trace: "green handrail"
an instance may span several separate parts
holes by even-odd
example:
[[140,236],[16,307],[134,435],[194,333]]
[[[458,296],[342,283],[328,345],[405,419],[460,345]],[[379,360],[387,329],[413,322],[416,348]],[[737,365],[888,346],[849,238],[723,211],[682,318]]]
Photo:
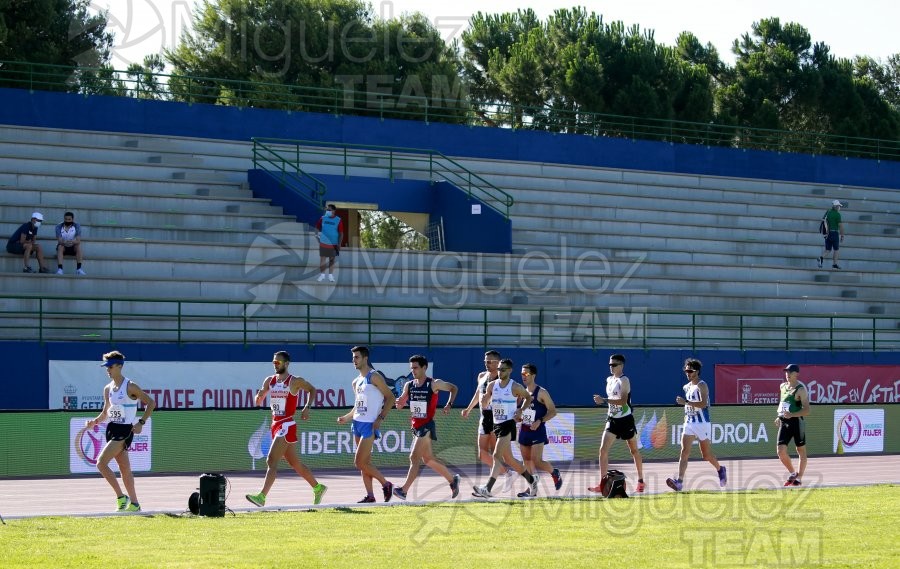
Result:
[[571,346],[592,349],[625,349],[680,348],[694,351],[708,349],[783,349],[889,351],[900,349],[900,331],[897,318],[869,315],[810,314],[797,317],[781,314],[755,314],[748,320],[743,313],[717,312],[687,312],[645,309],[573,308],[474,306],[449,307],[309,302],[276,302],[273,308],[254,309],[246,300],[183,300],[159,298],[114,298],[2,294],[0,306],[0,336],[21,341],[153,341],[187,343],[224,342],[251,344],[291,342],[311,345],[323,343],[351,343],[365,340],[372,344],[439,346],[457,345],[537,347]]
[[299,163],[296,159],[282,155],[279,149],[261,142],[257,139],[253,139],[252,155],[254,168],[263,170],[280,183],[282,187],[289,189],[297,195],[316,206],[320,210],[324,210],[325,204],[326,185],[319,179],[301,169]]
[[[337,115],[357,115],[487,126],[494,126],[582,134],[593,136],[656,140],[677,143],[868,158],[878,160],[900,161],[900,141],[838,135],[825,133],[776,130],[733,125],[615,115],[581,111],[553,110],[554,120],[547,120],[548,109],[543,107],[526,107],[491,101],[484,102],[459,98],[424,98],[378,92],[350,91],[334,88],[311,87],[209,77],[158,73],[129,74],[124,70],[0,61],[0,87],[96,94],[234,106],[326,113]],[[508,118],[521,115],[522,121],[510,125]],[[145,82],[143,77],[149,77],[151,84]]]
[[[305,165],[336,165],[333,159],[338,158],[345,178],[349,177],[349,168],[364,169],[387,169],[389,178],[393,180],[397,172],[409,172],[427,174],[432,182],[441,177],[467,194],[471,198],[476,198],[508,219],[514,202],[513,196],[437,150],[322,141],[253,137],[254,157],[256,146],[293,148],[291,155],[296,161],[289,166],[299,171]],[[388,162],[386,167],[378,163],[353,163],[354,159],[363,159],[384,156]]]

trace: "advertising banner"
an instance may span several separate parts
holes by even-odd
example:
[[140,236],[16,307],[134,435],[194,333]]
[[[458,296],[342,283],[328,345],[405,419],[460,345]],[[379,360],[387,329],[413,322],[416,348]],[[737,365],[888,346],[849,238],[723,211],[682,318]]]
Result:
[[[800,381],[807,386],[811,404],[900,403],[900,366],[878,365],[805,365],[801,366]],[[784,380],[784,364],[774,365],[715,365],[715,403],[736,404],[777,404],[779,399],[779,386]]]
[[[264,378],[274,373],[272,364],[267,362],[190,362],[168,361],[135,361],[126,363],[123,372],[153,398],[158,407],[170,409],[235,408],[255,408],[254,397]],[[98,362],[84,361],[50,360],[49,365],[49,409],[82,410],[103,408],[103,388],[110,381]],[[288,371],[306,379],[316,388],[314,407],[343,407],[354,404],[351,383],[357,374],[351,363],[345,362],[293,362]],[[390,380],[407,375],[409,371],[409,362],[378,364],[378,369]],[[429,373],[434,375],[434,363],[430,361]]]
[[[97,474],[97,460],[106,442],[105,438],[106,422],[97,425],[92,428],[88,428],[86,423],[89,418],[73,418],[69,422],[70,445],[69,450],[69,469],[72,474]],[[152,464],[152,418],[147,420],[140,434],[135,434],[128,449],[131,468],[133,472],[150,472]],[[115,473],[120,471],[116,460],[110,460],[109,465]]]
[[[271,446],[270,413],[263,409],[157,411],[132,444],[131,461],[134,470],[151,474],[264,471],[266,456]],[[105,441],[103,426],[86,430],[86,421],[97,413],[46,411],[0,413],[0,477],[53,476],[96,473],[96,458]],[[815,405],[806,421],[807,449],[811,456],[888,452],[900,454],[900,405],[876,406],[849,406]],[[714,406],[711,410],[713,450],[719,459],[775,457],[777,439],[774,406]],[[354,445],[349,426],[336,423],[347,409],[313,409],[308,421],[298,420],[298,450],[303,461],[314,470],[353,469]],[[547,424],[551,440],[543,454],[549,462],[596,461],[606,414],[604,409],[594,408],[563,409],[559,415]],[[638,443],[644,460],[678,461],[684,412],[680,406],[665,407],[640,407],[635,409]],[[448,415],[435,415],[437,438],[433,446],[437,458],[452,466],[469,466],[478,463],[477,440],[478,421],[473,415],[464,420],[456,408]],[[382,425],[382,438],[375,443],[373,460],[378,467],[408,468],[408,455],[414,441],[408,410],[392,410]],[[612,462],[631,462],[627,445],[618,441],[611,449]],[[693,450],[692,457],[699,458],[699,449]]]
[[884,448],[885,426],[884,409],[834,409],[834,441],[833,450],[836,454],[851,453],[863,453],[882,452]]

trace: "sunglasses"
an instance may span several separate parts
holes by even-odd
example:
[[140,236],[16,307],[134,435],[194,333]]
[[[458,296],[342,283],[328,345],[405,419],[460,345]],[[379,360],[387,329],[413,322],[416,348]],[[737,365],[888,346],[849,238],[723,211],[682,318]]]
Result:
[[282,360],[273,360],[272,363],[276,365],[281,364],[287,363],[286,361]]
[[693,373],[697,371],[698,370],[690,369],[684,369],[683,371],[686,373]]
[[608,363],[609,367],[618,367],[622,364],[620,363]]
[[512,369],[509,367],[502,367],[498,368],[498,371],[509,371]]

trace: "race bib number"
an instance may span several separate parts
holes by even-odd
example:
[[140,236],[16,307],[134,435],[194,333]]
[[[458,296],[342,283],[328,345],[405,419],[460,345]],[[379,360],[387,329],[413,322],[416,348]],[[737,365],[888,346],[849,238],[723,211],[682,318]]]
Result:
[[508,416],[507,416],[505,408],[501,405],[496,405],[492,407],[494,419],[494,422],[497,423],[503,422],[508,420]]
[[367,413],[368,409],[367,402],[367,398],[362,394],[357,394],[355,404],[355,406],[357,413],[363,414]]
[[114,404],[109,407],[108,413],[108,421],[114,423],[125,423],[125,411],[123,406]]
[[685,415],[692,416],[697,414],[699,410],[693,406],[685,403],[684,408]]
[[609,404],[608,407],[609,408],[608,413],[615,416],[619,415],[622,411],[622,406],[620,405],[613,404]]
[[523,411],[522,415],[523,423],[524,424],[529,426],[533,424],[535,420],[535,411],[532,409],[528,409]]
[[286,408],[286,397],[274,397],[274,396],[270,398],[270,403],[272,414],[277,416],[281,416],[285,414]]
[[410,402],[410,406],[412,417],[419,419],[427,417],[427,402],[421,401],[413,401],[415,402]]
[[783,415],[789,412],[790,412],[790,403],[788,402],[781,402],[780,405],[779,411],[779,415]]

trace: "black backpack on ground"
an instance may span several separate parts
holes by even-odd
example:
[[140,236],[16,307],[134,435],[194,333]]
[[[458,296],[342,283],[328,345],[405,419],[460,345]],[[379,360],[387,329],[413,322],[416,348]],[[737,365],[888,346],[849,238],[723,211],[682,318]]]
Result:
[[606,498],[628,498],[626,491],[626,477],[621,471],[610,469],[601,481],[602,495]]

